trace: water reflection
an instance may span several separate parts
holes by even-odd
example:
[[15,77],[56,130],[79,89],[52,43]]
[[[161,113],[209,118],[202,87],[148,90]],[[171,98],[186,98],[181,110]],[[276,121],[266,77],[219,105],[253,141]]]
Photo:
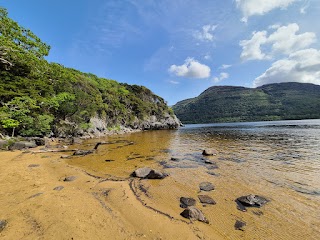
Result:
[[182,156],[191,161],[201,162],[200,150],[208,148],[213,148],[217,150],[219,154],[218,161],[228,161],[241,164],[247,162],[246,168],[249,168],[251,174],[257,175],[271,182],[277,179],[277,185],[289,187],[294,190],[303,193],[319,195],[320,178],[318,176],[320,169],[320,120],[306,120],[302,121],[291,121],[244,123],[212,124],[202,125],[188,125],[173,134],[171,141],[170,147],[175,155]]

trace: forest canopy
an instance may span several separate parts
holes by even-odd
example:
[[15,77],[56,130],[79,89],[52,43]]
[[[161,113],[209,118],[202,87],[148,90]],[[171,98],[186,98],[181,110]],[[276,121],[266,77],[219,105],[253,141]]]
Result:
[[81,72],[77,70],[65,67],[60,64],[47,62],[44,57],[49,54],[50,47],[31,31],[21,26],[16,22],[8,17],[8,13],[6,9],[0,7],[0,124],[0,133],[25,136],[43,136],[57,132],[60,127],[67,127],[68,134],[74,135],[76,131],[85,130],[90,127],[90,119],[95,116],[104,120],[108,126],[112,127],[121,125],[130,126],[136,122],[142,120],[151,115],[160,116],[173,113],[162,98],[154,94],[148,89],[142,86],[122,84],[112,80],[97,77],[93,74]]

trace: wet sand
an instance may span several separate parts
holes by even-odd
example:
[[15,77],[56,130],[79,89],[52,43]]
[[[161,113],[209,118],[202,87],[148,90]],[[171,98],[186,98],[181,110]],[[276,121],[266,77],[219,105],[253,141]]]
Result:
[[[75,156],[68,159],[61,158],[65,153],[0,152],[0,186],[1,190],[0,203],[0,219],[7,219],[8,225],[0,234],[0,239],[219,239],[319,239],[320,225],[317,220],[319,211],[310,211],[310,209],[319,209],[320,205],[316,198],[310,198],[285,188],[278,188],[273,184],[246,173],[246,165],[227,161],[219,161],[220,154],[209,159],[219,163],[219,169],[209,169],[209,165],[196,165],[192,162],[183,160],[178,162],[170,161],[170,149],[163,132],[147,134],[142,133],[105,139],[111,144],[100,146],[96,153],[85,156]],[[183,218],[180,214],[183,210],[179,205],[179,197],[192,197],[198,201],[196,205],[209,220],[208,224]],[[238,197],[252,193],[265,196],[271,201],[261,208],[251,208],[246,212],[238,211],[234,200]],[[170,174],[163,180],[142,180],[129,177],[134,169],[145,166],[160,169]],[[203,206],[196,197],[200,194],[206,194],[213,198],[218,204]],[[198,185],[204,181],[212,182],[216,188],[210,192],[200,192]],[[247,222],[244,231],[235,230],[234,225],[237,220]],[[96,140],[90,140],[84,144],[71,147],[91,149]],[[62,181],[69,176],[75,176],[74,181]],[[65,187],[59,191],[53,189],[59,186]],[[163,169],[163,161],[166,162],[168,168]],[[214,172],[216,176],[207,173]]]

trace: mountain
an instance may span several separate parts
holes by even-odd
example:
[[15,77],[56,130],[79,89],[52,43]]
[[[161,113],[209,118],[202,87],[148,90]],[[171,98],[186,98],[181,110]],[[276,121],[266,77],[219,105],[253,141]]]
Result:
[[122,84],[113,80],[101,78],[89,73],[84,73],[74,69],[68,68],[56,63],[49,63],[43,58],[49,54],[50,46],[44,43],[34,34],[29,30],[24,28],[8,17],[7,11],[0,7],[0,129],[0,135],[40,136],[51,135],[62,137],[89,134],[99,135],[114,129],[119,129],[123,127],[137,129],[152,129],[175,128],[181,124],[163,99],[142,86]]
[[320,118],[320,86],[312,84],[304,83],[289,82],[285,83],[270,84],[255,88],[251,88],[227,86],[214,86],[209,88],[195,98],[183,100],[174,105],[173,109],[178,118],[184,123],[203,123],[226,122],[257,121],[300,119],[311,119]]

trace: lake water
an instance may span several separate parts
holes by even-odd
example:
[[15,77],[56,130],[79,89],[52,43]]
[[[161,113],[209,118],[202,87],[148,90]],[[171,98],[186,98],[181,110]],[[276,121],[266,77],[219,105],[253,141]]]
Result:
[[[141,196],[146,204],[170,215],[176,219],[180,219],[179,200],[180,196],[197,198],[199,183],[205,181],[212,182],[216,188],[213,192],[207,194],[217,201],[217,205],[201,208],[212,224],[212,228],[202,225],[197,226],[205,236],[209,236],[213,228],[227,239],[320,239],[320,120],[302,120],[300,121],[285,121],[217,124],[188,125],[177,130],[165,131],[153,131],[114,136],[87,141],[81,147],[91,148],[98,141],[104,141],[108,143],[100,146],[98,152],[93,155],[71,159],[68,163],[83,167],[88,173],[102,177],[116,180],[127,179],[135,168],[147,166],[162,169],[171,175],[162,181],[147,180],[139,181],[140,189],[147,190],[146,194]],[[235,198],[250,194],[263,195],[271,201],[261,209],[250,209],[246,212],[242,212],[236,209]],[[244,232],[234,230],[234,220],[246,221],[247,225]],[[216,150],[216,155],[211,157],[202,157],[202,149],[212,149]],[[214,164],[206,164],[204,160],[210,160]],[[179,161],[171,161],[174,157]]]

